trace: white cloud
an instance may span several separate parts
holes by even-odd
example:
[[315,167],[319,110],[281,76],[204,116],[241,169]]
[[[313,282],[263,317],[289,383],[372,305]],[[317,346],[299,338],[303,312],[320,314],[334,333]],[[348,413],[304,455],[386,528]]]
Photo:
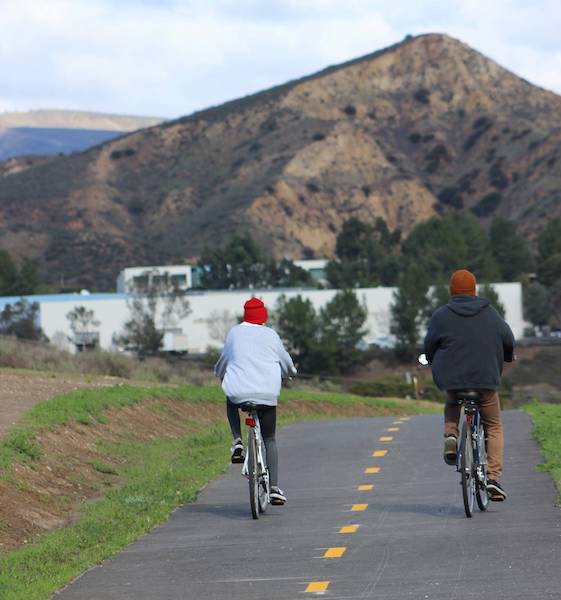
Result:
[[561,92],[561,47],[557,34],[561,25],[561,8],[552,0],[541,0],[532,4],[518,0],[439,0],[391,2],[384,0],[272,0],[143,0],[20,0],[3,6],[0,22],[0,68],[3,75],[1,107],[67,107],[115,112],[176,116],[241,96],[373,51],[402,39],[408,33],[439,31],[453,34],[531,81]]
[[11,102],[0,98],[0,113],[17,111],[18,110],[24,110],[26,109],[18,106],[17,106]]
[[413,29],[414,34],[432,30],[441,30],[460,39],[513,72],[537,85],[561,93],[561,71],[560,67],[561,41],[559,34],[561,27],[561,6],[557,1],[545,0],[529,3],[522,0],[454,0],[449,3],[455,9],[439,20],[433,11],[426,11],[424,19],[420,19]]

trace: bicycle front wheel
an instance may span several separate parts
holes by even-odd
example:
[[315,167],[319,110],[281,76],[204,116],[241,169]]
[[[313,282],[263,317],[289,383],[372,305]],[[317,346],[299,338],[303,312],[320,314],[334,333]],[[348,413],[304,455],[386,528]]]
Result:
[[471,427],[464,421],[461,432],[460,453],[461,457],[460,461],[461,479],[462,493],[466,517],[471,518],[473,514],[475,491],[475,479],[473,469],[473,449],[471,437]]
[[248,442],[247,446],[248,460],[248,470],[249,492],[251,511],[253,519],[259,519],[259,470],[257,458],[256,439],[255,429],[251,428],[248,433]]

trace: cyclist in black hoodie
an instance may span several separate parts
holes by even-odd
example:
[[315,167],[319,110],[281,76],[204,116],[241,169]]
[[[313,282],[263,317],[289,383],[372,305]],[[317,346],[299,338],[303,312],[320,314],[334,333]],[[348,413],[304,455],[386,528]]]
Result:
[[441,389],[447,391],[448,397],[445,407],[445,428],[444,459],[447,464],[456,465],[458,429],[461,408],[454,400],[454,390],[477,390],[483,395],[479,407],[488,442],[488,489],[491,500],[498,501],[506,499],[506,493],[499,482],[502,472],[504,442],[497,389],[501,382],[503,363],[514,360],[514,337],[510,328],[488,301],[476,296],[476,278],[470,271],[460,270],[452,275],[449,286],[451,298],[449,302],[435,311],[430,321],[424,343],[427,360],[431,363],[434,382]]

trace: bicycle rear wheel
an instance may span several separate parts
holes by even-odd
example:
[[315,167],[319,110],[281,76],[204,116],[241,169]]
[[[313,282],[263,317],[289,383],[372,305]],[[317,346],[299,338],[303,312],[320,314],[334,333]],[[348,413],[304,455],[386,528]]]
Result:
[[473,449],[471,437],[471,427],[464,421],[462,426],[460,448],[460,453],[461,457],[460,461],[461,479],[462,493],[466,517],[471,518],[473,514],[475,491],[475,481],[473,465]]
[[251,512],[253,519],[259,519],[259,470],[257,461],[256,440],[255,430],[251,428],[248,433],[248,445],[247,449],[248,457],[248,470],[249,492]]
[[478,432],[479,462],[476,495],[476,499],[478,506],[481,511],[486,511],[489,503],[489,496],[486,487],[487,478],[486,469],[487,457],[485,433],[482,425],[479,425]]

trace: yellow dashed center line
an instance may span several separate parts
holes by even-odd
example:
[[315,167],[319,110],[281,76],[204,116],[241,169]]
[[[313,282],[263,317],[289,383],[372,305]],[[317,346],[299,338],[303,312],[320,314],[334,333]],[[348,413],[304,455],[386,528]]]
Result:
[[359,525],[355,524],[354,525],[350,525],[341,527],[339,531],[339,533],[356,533],[359,528]]
[[323,558],[338,558],[342,557],[344,553],[345,553],[347,548],[345,547],[331,547],[326,550],[323,556]]
[[330,581],[315,581],[309,583],[306,588],[304,592],[313,593],[322,593],[328,590]]
[[[330,581],[313,581],[308,583],[305,592],[310,593],[322,594],[326,592],[330,584]],[[346,553],[347,547],[332,547],[325,550],[323,557],[328,559],[341,557]],[[356,533],[360,526],[357,524],[342,526],[339,530],[339,534],[349,534]],[[393,427],[386,428],[386,432],[399,432],[399,426],[410,419],[409,417],[404,417],[392,423]],[[363,511],[367,510],[369,505],[366,503],[356,503],[351,505],[351,511]],[[371,491],[375,488],[374,484],[362,484],[357,486],[357,491]],[[380,467],[367,467],[364,471],[365,474],[374,474],[380,472]],[[372,454],[373,457],[383,457],[387,455],[388,450],[375,450]],[[393,436],[385,435],[379,438],[379,442],[389,442],[393,441]]]

